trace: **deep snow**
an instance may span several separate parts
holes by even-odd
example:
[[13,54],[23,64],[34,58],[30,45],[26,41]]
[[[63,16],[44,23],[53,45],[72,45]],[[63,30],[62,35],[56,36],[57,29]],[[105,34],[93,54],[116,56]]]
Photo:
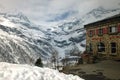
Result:
[[85,80],[81,78],[80,77],[71,75],[72,74],[68,75],[64,74],[65,73],[60,73],[56,70],[54,70],[47,68],[42,68],[34,66],[26,65],[17,64],[13,64],[2,62],[0,64],[0,80]]

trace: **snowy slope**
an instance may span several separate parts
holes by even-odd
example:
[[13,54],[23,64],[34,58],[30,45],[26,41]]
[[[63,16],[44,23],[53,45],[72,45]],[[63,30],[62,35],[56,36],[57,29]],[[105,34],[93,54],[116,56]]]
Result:
[[[77,24],[75,25],[71,23],[70,22],[70,26],[69,23],[67,23],[61,26],[58,26],[59,29],[55,29],[57,30],[52,32],[54,35],[54,46],[56,46],[59,51],[60,49],[60,53],[62,51],[64,53],[66,53],[66,51],[70,50],[76,47],[77,46],[78,47],[80,52],[85,50],[85,48],[81,46],[81,42],[85,40],[85,30],[84,29],[79,27],[80,25],[81,27],[81,24]],[[85,44],[84,42],[83,44]],[[62,53],[61,54],[62,56]]]
[[0,68],[0,80],[85,80],[77,76],[62,74],[64,73],[59,73],[58,71],[47,68],[43,68],[32,66],[27,65],[13,64],[5,63],[1,62],[0,65],[1,65]]
[[44,59],[50,56],[50,55],[54,50],[54,49],[50,43],[48,41],[46,37],[46,35],[47,33],[39,28],[40,27],[36,25],[29,21],[24,15],[20,13],[18,14],[14,14],[0,13],[0,61],[2,61],[14,63],[21,63],[34,64],[36,60],[36,59],[40,57]]

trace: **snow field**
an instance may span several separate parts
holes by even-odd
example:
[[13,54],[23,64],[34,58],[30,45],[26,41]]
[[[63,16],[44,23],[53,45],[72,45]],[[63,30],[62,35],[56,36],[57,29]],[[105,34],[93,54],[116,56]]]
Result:
[[2,62],[0,64],[0,80],[85,80],[81,78],[80,77],[71,75],[72,74],[68,75],[64,74],[65,73],[60,73],[56,70],[54,70],[47,68],[42,68],[34,66],[26,65],[17,64],[13,64]]

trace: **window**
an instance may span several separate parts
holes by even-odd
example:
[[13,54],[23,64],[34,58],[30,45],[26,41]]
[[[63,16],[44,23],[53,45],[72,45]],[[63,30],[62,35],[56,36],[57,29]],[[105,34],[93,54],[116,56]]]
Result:
[[104,43],[100,42],[100,44],[99,42],[97,46],[98,48],[98,52],[105,52],[105,47]]
[[103,35],[103,29],[102,28],[98,30],[98,35]]
[[104,27],[104,28],[97,29],[96,31],[96,35],[100,35],[98,36],[105,34],[109,33],[108,32],[108,27]]
[[93,51],[92,48],[92,44],[91,43],[89,44],[90,52]]
[[90,32],[89,36],[93,36],[92,31],[91,29]]
[[94,30],[90,30],[88,35],[90,36],[88,37],[92,37],[95,33],[95,31]]
[[117,32],[117,28],[116,25],[111,25],[109,28],[109,33],[116,33]]
[[117,43],[113,42],[111,44],[111,53],[116,53],[116,44]]
[[90,42],[89,45],[87,47],[87,52],[92,52],[93,51],[92,46],[92,44]]

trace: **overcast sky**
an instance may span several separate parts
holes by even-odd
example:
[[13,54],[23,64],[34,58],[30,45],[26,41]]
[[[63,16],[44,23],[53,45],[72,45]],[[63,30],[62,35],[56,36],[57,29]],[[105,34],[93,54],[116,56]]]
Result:
[[62,21],[70,19],[79,15],[80,16],[81,16],[93,9],[99,7],[99,6],[103,6],[105,8],[115,8],[120,6],[120,0],[0,0],[0,9],[1,13],[3,11],[7,12],[10,11],[16,11],[21,12],[27,16],[30,20],[37,24],[44,25],[53,25],[55,22],[55,24]]

